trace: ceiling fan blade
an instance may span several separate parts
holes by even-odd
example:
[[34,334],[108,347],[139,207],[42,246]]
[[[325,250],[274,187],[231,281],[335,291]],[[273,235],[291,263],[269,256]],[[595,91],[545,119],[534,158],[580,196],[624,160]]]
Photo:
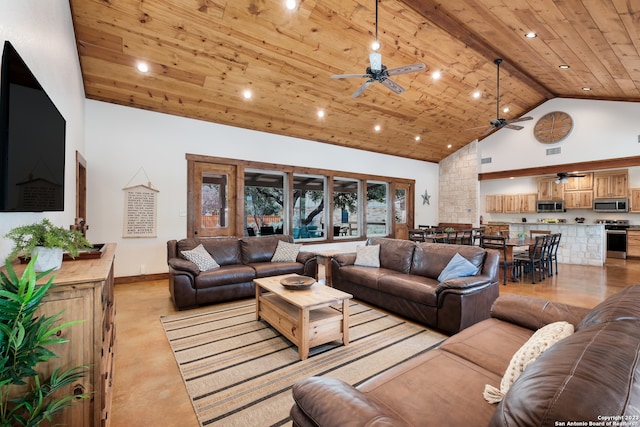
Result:
[[355,98],[362,94],[362,92],[374,82],[374,80],[369,80],[364,83],[364,84],[360,86],[360,88],[353,93],[352,98]]
[[368,74],[345,74],[341,75],[333,75],[330,77],[334,79],[351,78],[371,78],[372,76]]
[[485,130],[481,135],[481,136],[485,136],[491,133],[498,128],[494,127],[495,126],[491,126]]
[[382,63],[381,54],[379,53],[373,52],[369,54],[370,64],[370,68],[372,72],[381,71],[382,69]]
[[520,130],[524,128],[523,126],[516,125],[510,124],[508,124],[503,127],[515,130]]
[[514,119],[507,120],[508,123],[512,123],[526,121],[531,120],[534,118],[532,117],[526,116],[528,117],[525,117]]
[[403,93],[405,89],[401,86],[393,81],[387,78],[380,80],[381,85],[382,84],[397,94]]
[[423,63],[418,63],[395,68],[387,70],[387,75],[390,76],[414,72],[421,71],[426,69],[426,65]]

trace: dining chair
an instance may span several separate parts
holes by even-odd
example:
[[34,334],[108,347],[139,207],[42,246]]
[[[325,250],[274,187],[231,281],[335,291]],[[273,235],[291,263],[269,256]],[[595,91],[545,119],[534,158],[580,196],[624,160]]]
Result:
[[472,230],[461,230],[458,239],[459,244],[464,245],[472,245]]
[[[550,235],[550,240],[548,244],[548,248],[545,256],[545,260],[547,267],[548,275],[551,276],[558,273],[558,265],[557,254],[561,237],[561,233],[554,233]],[[555,274],[554,271],[554,262],[555,264]]]
[[514,269],[519,277],[523,277],[527,273],[531,273],[532,283],[536,284],[536,272],[538,273],[540,281],[544,280],[546,273],[545,255],[550,235],[544,234],[535,237],[535,241],[533,246],[528,253],[516,254],[513,259],[514,265]]
[[484,227],[481,227],[477,228],[473,228],[472,231],[472,245],[475,246],[480,246],[480,241],[485,232],[485,228]]
[[506,244],[507,238],[503,236],[486,236],[482,235],[480,239],[480,247],[487,249],[494,249],[500,251],[500,259],[499,263],[502,268],[503,272],[503,283],[506,287],[507,281],[507,269],[512,269],[514,265],[512,261],[507,258],[507,246]]

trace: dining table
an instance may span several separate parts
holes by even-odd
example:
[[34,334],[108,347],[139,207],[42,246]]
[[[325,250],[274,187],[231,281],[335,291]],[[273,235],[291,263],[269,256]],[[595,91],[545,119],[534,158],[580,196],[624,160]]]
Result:
[[[531,251],[535,244],[535,238],[526,237],[523,239],[516,237],[514,238],[510,238],[505,241],[506,245],[506,257],[507,261],[513,265],[514,259],[514,249],[518,248],[522,248]],[[508,272],[508,280],[514,281],[519,281],[519,279],[515,277],[513,273],[514,269],[512,267]]]

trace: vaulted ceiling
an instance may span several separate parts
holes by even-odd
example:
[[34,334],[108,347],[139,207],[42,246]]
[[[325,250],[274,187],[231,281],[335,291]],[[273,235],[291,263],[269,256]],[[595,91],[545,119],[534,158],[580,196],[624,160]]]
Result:
[[[223,124],[426,161],[437,162],[485,133],[496,114],[496,58],[503,58],[500,79],[500,117],[511,119],[526,115],[531,109],[554,97],[640,101],[640,0],[379,0],[379,36],[383,64],[390,68],[421,62],[427,66],[425,71],[391,77],[407,91],[397,95],[376,81],[357,98],[351,97],[366,79],[331,79],[334,74],[364,73],[369,63],[370,46],[375,37],[376,0],[298,0],[295,10],[287,10],[284,0],[70,0],[85,88],[87,98]],[[135,68],[140,61],[149,64],[145,74]],[[529,127],[521,131],[502,129],[497,132],[531,132]],[[242,97],[246,89],[252,90],[252,99]],[[537,34],[536,39],[524,37],[530,30]],[[439,79],[432,77],[435,71],[442,73]],[[326,112],[323,118],[317,116],[319,110]]]

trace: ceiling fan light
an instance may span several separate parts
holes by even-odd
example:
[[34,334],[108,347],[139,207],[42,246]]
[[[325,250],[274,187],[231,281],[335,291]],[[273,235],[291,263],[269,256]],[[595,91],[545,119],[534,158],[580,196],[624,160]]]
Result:
[[559,178],[555,180],[555,184],[560,184],[561,182],[561,181]]

